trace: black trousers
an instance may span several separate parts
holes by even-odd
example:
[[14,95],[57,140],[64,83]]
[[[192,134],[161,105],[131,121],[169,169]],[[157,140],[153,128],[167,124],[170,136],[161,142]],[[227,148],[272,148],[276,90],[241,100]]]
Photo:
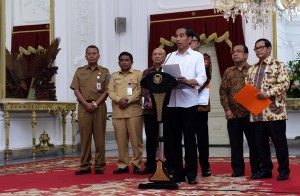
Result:
[[208,112],[198,112],[198,119],[197,124],[198,128],[196,130],[197,144],[199,161],[201,168],[202,172],[207,171],[210,167],[209,160],[209,136],[208,131],[209,133],[208,126]]
[[269,138],[271,138],[275,148],[278,164],[278,173],[288,174],[290,173],[289,164],[289,153],[287,144],[286,133],[286,120],[278,120],[276,121],[267,121],[251,122],[251,127],[255,134],[255,143],[258,150],[258,157],[261,164],[261,171],[271,172],[273,168],[273,165],[271,160],[269,142]]
[[231,149],[231,165],[233,172],[240,174],[244,174],[245,172],[245,166],[243,154],[243,142],[244,138],[243,135],[245,134],[249,149],[249,153],[251,169],[251,173],[254,174],[258,172],[259,170],[259,164],[257,156],[257,151],[255,147],[255,141],[254,132],[250,131],[250,127],[249,116],[245,116],[247,117],[236,118],[228,120],[227,125]]
[[[168,169],[174,171],[174,177],[182,178],[186,176],[189,180],[197,177],[197,167],[198,163],[197,158],[197,149],[195,133],[197,128],[196,124],[197,122],[197,106],[188,108],[172,107],[167,107],[166,119],[166,123],[164,128],[165,150],[165,155]],[[182,134],[184,136],[185,156],[185,168],[183,168],[182,138]]]
[[156,154],[158,145],[159,129],[159,123],[158,123],[155,115],[153,114],[144,114],[144,125],[146,137],[146,153],[147,159],[145,165],[147,167],[150,169],[155,169],[156,167]]

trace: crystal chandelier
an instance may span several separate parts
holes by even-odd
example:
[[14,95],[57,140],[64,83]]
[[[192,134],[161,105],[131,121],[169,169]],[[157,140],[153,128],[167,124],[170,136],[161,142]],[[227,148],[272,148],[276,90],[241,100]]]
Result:
[[296,15],[298,10],[299,12],[300,0],[214,0],[215,12],[220,12],[224,14],[224,18],[229,22],[230,16],[235,22],[235,19],[238,14],[242,15],[247,23],[251,17],[251,23],[254,29],[258,26],[264,26],[268,24],[273,12],[277,12],[281,17],[283,13],[287,13],[290,21]]

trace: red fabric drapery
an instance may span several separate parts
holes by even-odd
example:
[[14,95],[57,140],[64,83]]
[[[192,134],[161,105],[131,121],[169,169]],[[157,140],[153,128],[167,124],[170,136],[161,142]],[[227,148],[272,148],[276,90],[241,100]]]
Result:
[[[215,14],[213,10],[203,10],[199,11],[194,11],[175,13],[166,14],[150,15],[150,34],[148,56],[149,62],[151,62],[151,56],[152,52],[156,47],[160,46],[160,37],[165,39],[171,41],[171,37],[175,32],[177,28],[181,27],[185,27],[192,28],[194,32],[200,35],[204,33],[207,37],[215,33],[216,33],[218,37],[224,35],[228,30],[229,34],[229,39],[232,43],[233,46],[237,44],[244,44],[244,37],[242,27],[242,20],[240,16],[238,16],[234,24],[232,21],[227,22],[223,17],[223,14]],[[231,48],[225,40],[219,43],[215,43],[215,45],[219,67],[220,72],[222,76],[226,68],[233,64],[230,53]],[[168,54],[168,52],[176,50],[176,46],[171,47],[164,47]]]
[[14,52],[19,52],[19,47],[22,47],[26,49],[30,46],[36,49],[39,47],[37,46],[41,46],[44,48],[48,48],[50,44],[50,25],[48,24],[42,24],[38,25],[33,25],[19,26],[15,26],[13,27],[12,40],[11,51]]

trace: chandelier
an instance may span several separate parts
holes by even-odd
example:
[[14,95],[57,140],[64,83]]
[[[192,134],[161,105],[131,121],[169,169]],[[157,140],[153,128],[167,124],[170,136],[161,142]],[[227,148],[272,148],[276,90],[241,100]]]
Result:
[[300,0],[214,0],[215,12],[223,13],[226,20],[229,21],[230,18],[232,18],[234,22],[237,15],[242,15],[247,23],[248,23],[251,17],[251,23],[254,29],[258,26],[266,26],[269,22],[270,18],[272,17],[272,13],[276,12],[282,17],[282,13],[287,13],[290,21],[296,15],[298,10],[299,12]]

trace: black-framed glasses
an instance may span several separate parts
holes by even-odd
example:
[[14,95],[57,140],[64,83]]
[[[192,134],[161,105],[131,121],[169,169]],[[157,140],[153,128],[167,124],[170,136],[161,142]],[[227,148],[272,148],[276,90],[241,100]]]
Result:
[[192,42],[198,42],[198,40],[197,39],[193,39]]
[[267,47],[265,46],[258,46],[260,47],[256,47],[255,46],[254,51],[256,51],[260,50]]

